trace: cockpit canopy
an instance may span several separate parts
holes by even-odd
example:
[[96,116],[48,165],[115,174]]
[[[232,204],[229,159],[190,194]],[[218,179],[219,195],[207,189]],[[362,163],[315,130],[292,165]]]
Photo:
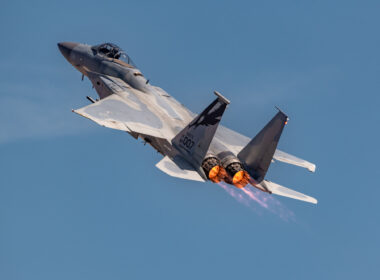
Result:
[[109,58],[122,60],[123,61],[131,66],[135,68],[137,68],[133,61],[132,60],[121,48],[114,44],[110,43],[102,43],[104,44],[97,45],[92,47],[92,50],[97,53],[101,55],[105,56]]

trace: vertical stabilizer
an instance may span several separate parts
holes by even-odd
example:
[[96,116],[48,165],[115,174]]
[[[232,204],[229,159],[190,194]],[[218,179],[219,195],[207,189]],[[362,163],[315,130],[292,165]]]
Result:
[[196,168],[200,167],[202,162],[205,157],[220,121],[229,101],[216,91],[215,93],[219,97],[213,101],[202,113],[195,117],[195,119],[173,138],[172,143],[184,156],[187,160],[193,164]]
[[280,110],[275,116],[243,149],[239,152],[238,157],[240,161],[244,164],[247,171],[257,182],[261,182],[264,178],[271,162],[277,146],[279,140],[284,127],[288,119],[288,117]]

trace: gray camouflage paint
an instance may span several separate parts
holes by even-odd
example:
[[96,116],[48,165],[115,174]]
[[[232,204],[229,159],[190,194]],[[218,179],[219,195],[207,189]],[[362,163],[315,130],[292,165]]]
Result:
[[[224,98],[219,96],[214,102],[217,107],[224,106],[215,123],[211,125],[205,121],[202,125],[204,129],[196,129],[197,153],[186,153],[179,143],[180,137],[174,138],[182,131],[191,130],[191,125],[194,125],[196,115],[181,104],[161,88],[149,84],[139,69],[119,59],[107,57],[93,46],[77,43],[63,42],[57,44],[63,55],[76,69],[89,78],[101,100],[82,108],[73,111],[92,120],[103,126],[128,132],[135,138],[140,137],[159,152],[174,161],[178,167],[182,160],[175,160],[182,156],[193,166],[200,176],[199,180],[207,179],[200,165],[206,154],[218,155],[226,153],[236,156],[250,142],[249,138],[222,126],[218,126],[221,117],[227,104],[223,102]],[[275,149],[273,159],[304,167],[314,172],[316,165]],[[161,164],[162,168],[169,168],[170,164],[166,161]],[[175,167],[171,167],[173,172],[178,172]],[[200,141],[200,139],[207,139],[207,141]],[[268,158],[265,165],[269,165]],[[198,121],[202,122],[198,116]]]

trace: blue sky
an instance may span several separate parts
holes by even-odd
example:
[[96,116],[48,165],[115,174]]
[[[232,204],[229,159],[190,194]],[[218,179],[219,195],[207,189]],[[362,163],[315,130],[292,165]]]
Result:
[[[380,220],[378,171],[379,143],[380,40],[378,34],[380,23],[378,1],[116,1],[109,2],[70,1],[3,1],[0,10],[0,128],[0,279],[279,279],[375,279],[379,276]],[[275,113],[275,104],[291,117],[279,145],[280,149],[317,163],[317,173],[311,174],[299,168],[278,163],[270,167],[268,179],[316,197],[320,201],[317,206],[279,197],[273,202],[282,205],[275,211],[269,211],[252,202],[246,207],[216,185],[184,181],[169,177],[153,167],[161,158],[155,151],[121,132],[103,128],[72,113],[71,109],[87,105],[86,95],[96,96],[88,80],[80,82],[80,75],[59,53],[56,42],[71,41],[93,44],[108,41],[116,43],[127,51],[151,83],[162,87],[196,113],[211,103],[213,89],[221,92],[232,101],[221,123],[252,138]],[[278,211],[290,212],[295,217],[285,222]]]

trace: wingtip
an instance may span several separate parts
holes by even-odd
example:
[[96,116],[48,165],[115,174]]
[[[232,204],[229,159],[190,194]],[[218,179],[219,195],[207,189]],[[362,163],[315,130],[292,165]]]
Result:
[[315,173],[316,169],[316,165],[314,164],[312,164],[309,168],[308,166],[308,170],[313,173]]
[[308,196],[308,200],[305,200],[305,201],[310,203],[316,205],[318,204],[318,200],[313,197]]

